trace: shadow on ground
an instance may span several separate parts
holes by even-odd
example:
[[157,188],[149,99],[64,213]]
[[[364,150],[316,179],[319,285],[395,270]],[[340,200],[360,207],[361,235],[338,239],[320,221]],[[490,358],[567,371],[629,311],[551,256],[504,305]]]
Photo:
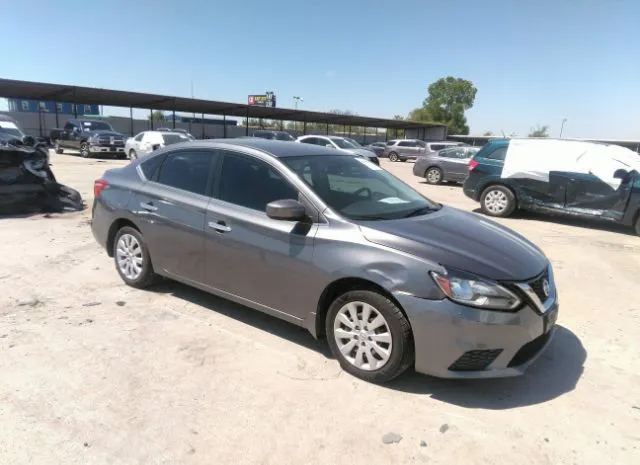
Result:
[[433,399],[463,407],[500,410],[538,404],[551,400],[571,391],[575,388],[582,374],[587,353],[578,337],[567,328],[558,325],[554,338],[545,352],[527,371],[524,375],[519,377],[478,380],[451,380],[428,377],[415,373],[402,376],[387,386],[392,389],[412,393],[429,395]]
[[[533,212],[528,212],[518,211],[506,220],[515,219],[529,221],[538,221],[588,229],[604,231],[635,236],[635,233],[632,227],[625,226],[618,223],[586,218],[580,218],[566,215],[554,214],[548,214]],[[481,215],[485,215],[480,208],[475,208],[473,212]]]
[[[427,395],[437,400],[468,408],[501,409],[509,409],[546,402],[573,390],[581,377],[587,353],[578,337],[566,327],[558,326],[553,339],[546,351],[528,370],[523,377],[477,380],[449,380],[430,377],[410,371],[388,384],[381,386],[381,389],[390,389],[414,394]],[[314,350],[328,358],[333,358],[325,340],[315,340],[305,329],[249,308],[178,283],[167,281],[154,288],[156,292],[171,294],[178,298],[185,300],[309,349]]]

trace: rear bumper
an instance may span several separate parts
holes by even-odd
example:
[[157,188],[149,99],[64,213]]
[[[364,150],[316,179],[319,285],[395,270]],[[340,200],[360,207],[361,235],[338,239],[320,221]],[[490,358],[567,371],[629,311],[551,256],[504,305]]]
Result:
[[543,315],[526,305],[516,313],[481,310],[459,305],[448,300],[436,301],[428,300],[404,294],[395,295],[407,314],[414,332],[415,356],[415,370],[421,373],[444,378],[488,378],[520,376],[544,351],[553,337],[558,310],[557,300]]
[[416,176],[420,177],[424,177],[427,166],[426,162],[422,159],[417,159],[415,164],[413,166],[413,174]]

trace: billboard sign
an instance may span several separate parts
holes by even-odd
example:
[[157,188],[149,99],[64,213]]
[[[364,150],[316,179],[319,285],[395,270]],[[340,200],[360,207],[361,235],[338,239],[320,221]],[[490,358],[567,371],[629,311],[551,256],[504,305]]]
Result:
[[248,95],[248,105],[253,106],[267,107],[276,108],[276,98],[274,92],[266,92],[265,94],[255,95]]

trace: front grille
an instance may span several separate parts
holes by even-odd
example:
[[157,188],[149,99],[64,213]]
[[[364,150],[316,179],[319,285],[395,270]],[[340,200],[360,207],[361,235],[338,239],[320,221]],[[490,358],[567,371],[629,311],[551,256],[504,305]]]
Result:
[[[107,137],[103,136],[98,138],[98,143],[101,144],[111,144],[111,137]],[[113,145],[124,145],[124,138],[114,137],[113,140]]]
[[492,350],[472,350],[466,352],[448,368],[451,371],[480,371],[484,370],[502,353],[503,349],[494,349]]
[[545,295],[543,283],[545,280],[549,280],[548,272],[546,270],[543,274],[534,280],[528,283],[531,287],[542,303],[548,298],[548,295]]
[[508,367],[516,367],[525,363],[532,359],[544,346],[548,340],[552,332],[550,331],[540,336],[521,347],[521,348],[516,354],[513,358],[508,365]]

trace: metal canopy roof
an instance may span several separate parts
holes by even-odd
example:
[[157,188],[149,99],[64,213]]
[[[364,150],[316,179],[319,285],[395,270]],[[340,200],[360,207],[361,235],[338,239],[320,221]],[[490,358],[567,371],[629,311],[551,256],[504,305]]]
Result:
[[310,111],[281,108],[271,108],[251,106],[244,104],[224,102],[115,90],[36,82],[0,79],[0,96],[8,98],[75,103],[140,108],[155,110],[174,111],[232,116],[237,117],[263,118],[303,122],[323,123],[396,129],[412,129],[442,127],[444,124],[407,121]]

